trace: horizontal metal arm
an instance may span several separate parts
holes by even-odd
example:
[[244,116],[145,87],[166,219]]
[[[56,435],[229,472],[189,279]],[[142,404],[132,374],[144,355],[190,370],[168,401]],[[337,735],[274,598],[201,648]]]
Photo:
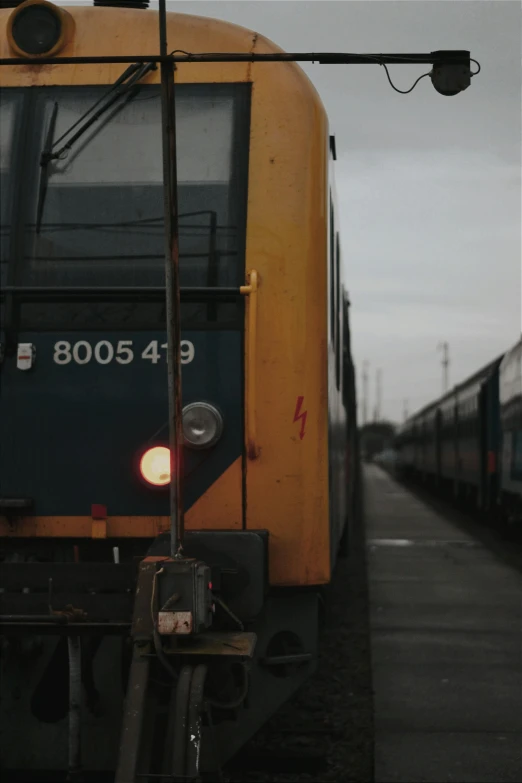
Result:
[[[26,300],[42,300],[55,301],[65,299],[86,297],[93,298],[130,299],[139,301],[164,300],[165,296],[165,286],[136,287],[130,286],[113,287],[91,286],[66,286],[60,287],[40,286],[4,286],[0,292],[0,297],[7,295]],[[219,287],[181,287],[181,301],[192,301],[202,299],[223,299],[240,298],[242,294],[241,287]]]
[[470,52],[466,50],[441,50],[436,52],[403,54],[398,53],[362,54],[321,52],[317,53],[269,53],[265,54],[249,53],[181,53],[177,52],[167,56],[151,55],[103,56],[81,57],[18,57],[0,59],[0,65],[36,65],[138,63],[158,63],[209,62],[213,63],[258,62],[309,62],[323,64],[442,64],[469,64]]
[[19,635],[33,634],[44,635],[89,635],[95,633],[106,635],[128,635],[131,626],[130,622],[82,622],[52,621],[48,621],[48,616],[25,615],[0,615],[0,634]]
[[25,615],[21,614],[17,615],[13,614],[8,614],[4,615],[0,615],[0,625],[15,623],[33,623],[56,624],[67,624],[68,620],[65,614],[57,615],[50,614],[44,615]]

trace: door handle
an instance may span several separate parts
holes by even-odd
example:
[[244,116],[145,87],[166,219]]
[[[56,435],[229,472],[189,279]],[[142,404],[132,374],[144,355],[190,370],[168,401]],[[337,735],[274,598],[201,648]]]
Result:
[[247,274],[247,284],[240,287],[240,293],[248,297],[246,315],[246,363],[246,392],[245,396],[246,414],[246,446],[248,459],[254,460],[259,456],[259,447],[257,442],[256,421],[256,372],[257,366],[256,362],[257,332],[257,312],[258,274],[256,270],[250,270]]

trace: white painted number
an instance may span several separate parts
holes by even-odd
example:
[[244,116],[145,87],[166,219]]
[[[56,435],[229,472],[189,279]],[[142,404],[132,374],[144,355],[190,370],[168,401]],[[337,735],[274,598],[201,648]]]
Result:
[[72,352],[74,361],[79,364],[82,365],[89,363],[92,357],[92,347],[88,342],[84,341],[80,341],[74,344]]
[[127,346],[132,346],[132,341],[128,340],[123,340],[118,342],[116,354],[116,361],[121,364],[128,364],[133,360],[134,356],[132,349]]
[[[95,344],[93,348],[89,342],[82,340],[72,344],[67,341],[59,341],[55,343],[53,361],[59,365],[65,365],[73,361],[80,365],[88,364],[93,358],[98,364],[105,365],[110,364],[114,359],[121,365],[130,364],[134,359],[133,342],[129,340],[118,340],[116,350],[111,342],[107,340],[102,340]],[[161,353],[158,349],[158,341],[152,340],[141,354],[141,358],[149,361],[153,364],[157,364],[162,359],[166,359],[166,353]],[[181,364],[191,363],[195,356],[195,348],[192,342],[183,339],[180,346],[181,352]],[[160,346],[164,352],[167,348],[167,342]]]
[[55,343],[54,362],[60,365],[64,365],[70,363],[72,358],[71,351],[71,346],[70,342],[64,341],[60,341]]
[[[182,340],[180,344],[181,364],[187,364],[193,361],[195,352],[194,345],[190,341]],[[166,350],[168,347],[168,343],[161,344],[161,348]]]
[[189,341],[183,340],[180,345],[181,351],[181,364],[187,364],[192,362],[194,358],[195,353],[195,349],[193,343]]
[[[94,350],[94,355],[97,362],[104,365],[110,363],[114,356],[114,349],[112,345],[108,341],[104,340],[97,343]],[[106,356],[102,356],[102,348],[103,347],[105,355]]]
[[158,351],[158,341],[151,341],[141,355],[142,358],[150,360],[153,364],[157,364],[160,358],[160,355]]

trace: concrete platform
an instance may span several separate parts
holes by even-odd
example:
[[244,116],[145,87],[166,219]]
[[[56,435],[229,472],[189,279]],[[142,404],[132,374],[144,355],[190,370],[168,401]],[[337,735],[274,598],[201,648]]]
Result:
[[483,546],[403,489],[378,467],[369,465],[364,470],[367,545],[371,614],[372,660],[375,713],[375,783],[522,783],[522,576],[496,559]]

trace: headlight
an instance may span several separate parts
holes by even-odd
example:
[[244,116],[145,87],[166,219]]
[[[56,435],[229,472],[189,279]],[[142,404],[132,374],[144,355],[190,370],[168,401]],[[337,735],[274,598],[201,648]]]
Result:
[[13,11],[8,19],[7,34],[10,46],[16,54],[23,56],[51,56],[57,53],[71,38],[74,32],[74,21],[71,15],[65,10],[54,5],[46,0],[27,0]]
[[155,486],[166,486],[170,481],[170,450],[162,446],[156,446],[146,451],[143,455],[140,461],[140,471],[143,478],[149,483]]
[[183,412],[183,430],[186,446],[196,449],[209,448],[215,444],[221,436],[223,431],[223,419],[221,414],[215,407],[208,403],[202,402],[194,402],[184,407]]
[[[223,418],[220,412],[213,405],[203,402],[195,402],[186,406],[183,410],[183,430],[185,445],[194,449],[200,449],[209,448],[215,444],[221,436],[223,431]],[[170,449],[165,446],[155,446],[148,449],[141,457],[139,465],[140,474],[145,481],[153,486],[160,487],[168,485],[171,479],[170,460]]]

